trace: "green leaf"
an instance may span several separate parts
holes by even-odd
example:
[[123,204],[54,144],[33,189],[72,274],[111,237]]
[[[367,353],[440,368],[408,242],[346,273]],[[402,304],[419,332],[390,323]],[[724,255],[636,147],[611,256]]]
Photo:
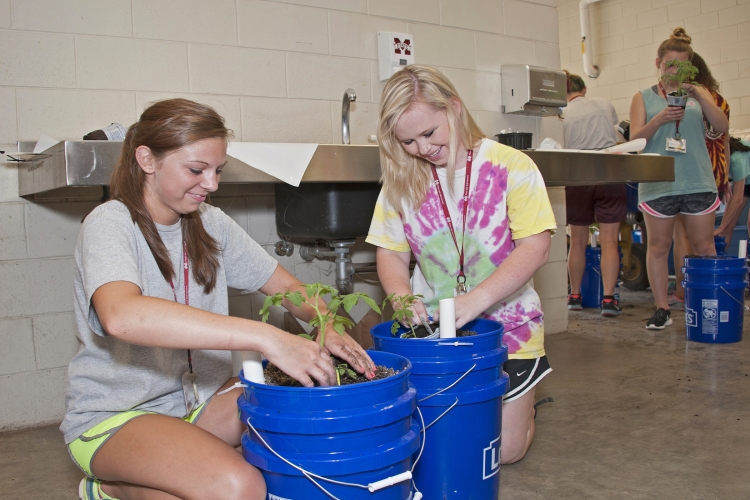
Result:
[[310,335],[306,333],[302,333],[297,335],[298,337],[312,341],[315,339]]
[[349,368],[346,368],[346,373],[351,379],[356,380],[357,376],[356,372],[355,372]]
[[296,292],[291,292],[286,294],[289,301],[293,303],[295,306],[300,307],[302,303],[302,297],[300,292],[298,291],[294,291]]
[[368,296],[363,294],[361,298],[362,298],[367,305],[376,312],[376,313],[381,314],[381,310],[380,308],[374,300]]
[[343,324],[334,322],[333,327],[334,331],[338,333],[338,334],[342,336],[345,334],[345,329]]
[[353,306],[358,302],[359,298],[359,294],[352,293],[344,296],[343,300],[343,304],[345,311],[350,312]]

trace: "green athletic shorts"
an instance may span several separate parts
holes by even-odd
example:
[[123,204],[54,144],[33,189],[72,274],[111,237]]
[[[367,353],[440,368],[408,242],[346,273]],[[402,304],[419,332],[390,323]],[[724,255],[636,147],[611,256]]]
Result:
[[[93,473],[91,468],[93,460],[100,449],[107,441],[111,437],[121,428],[132,419],[144,415],[158,413],[145,411],[126,411],[113,416],[107,419],[85,432],[78,438],[68,445],[68,450],[71,457],[78,467],[88,476],[94,479],[99,479]],[[195,423],[205,409],[206,403],[203,403],[189,414],[182,418],[182,420],[191,423]]]

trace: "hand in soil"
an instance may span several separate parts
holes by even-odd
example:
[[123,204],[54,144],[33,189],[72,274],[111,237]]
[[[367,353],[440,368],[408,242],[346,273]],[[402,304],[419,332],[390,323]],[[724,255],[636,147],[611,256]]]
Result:
[[331,354],[344,360],[356,371],[364,374],[369,380],[375,376],[375,365],[360,345],[351,337],[347,334],[339,335],[334,332],[329,332],[325,337],[325,347]]
[[315,342],[278,330],[266,348],[262,351],[268,360],[296,380],[303,386],[310,387],[317,385],[333,385],[337,382],[334,368],[331,363],[331,358],[327,350],[321,347]]
[[[348,385],[383,379],[396,374],[395,370],[382,366],[376,365],[374,371],[373,377],[369,379],[353,371],[349,365],[341,359],[335,357],[331,359],[331,366],[344,375],[339,374],[340,385]],[[299,382],[282,371],[277,367],[270,363],[266,367],[264,371],[265,380],[268,385],[294,387],[302,387]],[[316,382],[315,386],[320,386]]]

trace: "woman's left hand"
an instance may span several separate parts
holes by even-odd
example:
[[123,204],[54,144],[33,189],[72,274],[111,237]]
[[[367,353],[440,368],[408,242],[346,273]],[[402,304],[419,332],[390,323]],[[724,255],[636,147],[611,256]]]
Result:
[[459,329],[471,321],[475,319],[492,304],[486,304],[475,295],[470,292],[458,296],[455,300],[456,329]]
[[707,89],[701,86],[687,83],[683,83],[683,88],[688,92],[689,96],[701,102],[708,98],[713,102],[713,99]]
[[340,335],[331,327],[326,330],[324,344],[329,353],[342,359],[348,362],[357,372],[362,373],[368,378],[373,378],[375,375],[375,365],[360,345],[348,334]]

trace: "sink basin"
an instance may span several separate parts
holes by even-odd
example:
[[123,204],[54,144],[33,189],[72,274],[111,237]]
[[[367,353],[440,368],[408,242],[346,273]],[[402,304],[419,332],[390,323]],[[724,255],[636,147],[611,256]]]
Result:
[[275,184],[276,212],[276,223],[278,234],[290,240],[301,240],[306,241],[319,239],[330,240],[350,240],[367,235],[374,210],[381,186],[376,182],[328,182],[324,183],[314,182],[302,182],[298,188],[285,184]]

